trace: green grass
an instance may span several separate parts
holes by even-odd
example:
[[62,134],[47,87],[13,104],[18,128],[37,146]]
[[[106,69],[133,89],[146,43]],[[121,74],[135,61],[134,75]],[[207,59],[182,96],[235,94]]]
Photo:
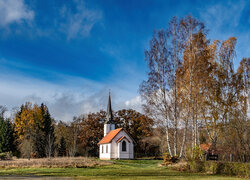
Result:
[[104,166],[89,168],[32,168],[0,169],[0,176],[10,176],[14,177],[19,176],[29,176],[33,177],[38,176],[54,176],[69,177],[73,177],[77,179],[219,179],[237,179],[234,177],[218,176],[212,175],[208,175],[200,173],[191,173],[174,171],[167,168],[158,166],[162,161],[158,160],[115,160],[113,165]]

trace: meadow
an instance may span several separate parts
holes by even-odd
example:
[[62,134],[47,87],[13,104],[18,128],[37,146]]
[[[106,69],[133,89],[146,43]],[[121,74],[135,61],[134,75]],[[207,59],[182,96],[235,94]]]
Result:
[[[236,177],[223,176],[215,175],[210,175],[203,173],[192,173],[176,171],[164,166],[161,166],[162,160],[122,160],[102,161],[95,159],[87,160],[86,158],[82,158],[82,162],[85,161],[85,166],[79,167],[70,166],[66,167],[59,167],[53,166],[53,168],[45,165],[41,166],[37,164],[28,168],[27,166],[16,168],[10,166],[8,167],[0,168],[0,174],[1,178],[22,177],[33,178],[38,177],[42,177],[46,178],[51,177],[71,177],[74,179],[214,179],[218,180],[223,179],[240,179]],[[66,162],[68,158],[64,158],[63,162]],[[74,162],[81,160],[79,157],[77,161],[75,158]],[[74,160],[69,160],[72,162]],[[93,161],[93,163],[89,162]]]

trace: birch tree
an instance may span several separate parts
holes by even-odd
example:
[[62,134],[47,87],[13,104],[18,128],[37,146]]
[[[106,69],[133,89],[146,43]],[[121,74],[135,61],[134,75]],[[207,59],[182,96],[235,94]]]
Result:
[[[196,20],[190,16],[179,21],[175,16],[170,22],[167,30],[160,30],[155,32],[150,44],[149,50],[145,51],[145,59],[148,64],[149,71],[148,76],[148,80],[143,82],[140,87],[140,95],[146,100],[146,104],[144,105],[145,111],[149,113],[153,118],[158,120],[165,126],[166,132],[166,139],[168,146],[168,151],[171,156],[182,156],[184,144],[185,144],[185,135],[186,131],[184,131],[184,137],[182,141],[181,150],[178,147],[178,133],[181,121],[180,115],[181,113],[182,105],[180,97],[180,92],[178,87],[180,83],[180,79],[178,79],[178,71],[181,67],[184,47],[188,44],[187,42],[189,33],[196,33],[202,30],[204,26]],[[170,128],[171,130],[173,133],[170,132]]]
[[202,82],[203,77],[203,73],[206,67],[206,52],[207,40],[205,35],[206,31],[204,24],[195,19],[188,15],[181,23],[183,27],[185,35],[185,50],[183,55],[183,59],[182,78],[183,79],[181,89],[182,87],[183,99],[183,104],[185,104],[186,118],[191,127],[192,137],[192,148],[198,146],[198,138],[199,140],[198,131],[198,109],[199,105],[198,104],[201,92],[200,89],[200,82]]
[[191,128],[191,138],[192,148],[198,147],[200,143],[199,142],[199,124],[201,124],[201,114],[204,98],[204,88],[206,87],[206,83],[209,78],[210,65],[209,60],[210,57],[209,52],[209,42],[205,35],[201,30],[197,33],[192,35],[192,38],[189,43],[186,44],[185,50],[183,56],[183,66],[181,67],[179,75],[180,75],[182,80],[180,87],[182,101],[183,107],[184,105],[183,112],[183,118],[186,119],[186,123],[189,123],[189,127]]
[[234,101],[235,103],[235,98],[236,92],[233,86],[234,78],[233,61],[235,53],[236,38],[229,38],[229,39],[220,43],[220,41],[216,41],[210,46],[211,50],[210,53],[212,57],[211,62],[212,66],[212,71],[210,75],[210,78],[206,86],[206,92],[204,93],[205,97],[205,105],[203,109],[203,116],[207,130],[209,136],[213,146],[215,149],[218,138],[222,133],[226,129],[223,129],[228,123],[230,119],[230,111],[232,111],[232,105]]

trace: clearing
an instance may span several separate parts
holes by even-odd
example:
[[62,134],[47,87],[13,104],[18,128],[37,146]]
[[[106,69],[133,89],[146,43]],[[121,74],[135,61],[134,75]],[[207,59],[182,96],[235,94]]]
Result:
[[94,167],[82,168],[0,168],[0,175],[1,179],[49,179],[60,179],[63,177],[68,177],[70,179],[202,179],[214,179],[218,180],[223,179],[239,179],[235,177],[222,176],[216,175],[209,175],[201,173],[196,173],[180,172],[172,170],[166,167],[158,166],[163,161],[159,160],[114,160],[109,162],[111,163],[108,165],[98,165]]

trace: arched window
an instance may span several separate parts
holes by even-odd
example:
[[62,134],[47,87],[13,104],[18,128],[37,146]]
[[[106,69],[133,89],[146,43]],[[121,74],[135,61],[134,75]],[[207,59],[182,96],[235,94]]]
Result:
[[126,141],[123,141],[122,144],[122,151],[126,151]]

